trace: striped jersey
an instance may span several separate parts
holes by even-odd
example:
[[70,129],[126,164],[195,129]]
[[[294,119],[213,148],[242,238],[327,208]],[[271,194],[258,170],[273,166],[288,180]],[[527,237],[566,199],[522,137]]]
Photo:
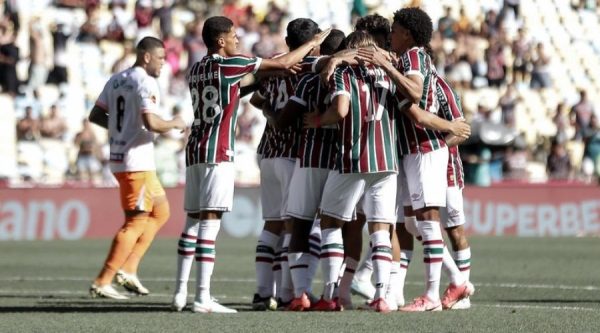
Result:
[[[418,75],[423,81],[423,90],[422,97],[419,103],[419,107],[426,111],[437,114],[438,110],[438,105],[435,91],[436,81],[435,68],[430,57],[423,48],[415,47],[405,52],[401,57],[397,65],[399,66],[398,70],[405,76]],[[399,155],[419,153],[425,153],[442,148],[446,145],[442,133],[424,128],[416,124],[406,115],[402,114],[397,122],[398,130],[398,142],[397,146]]]
[[[300,68],[298,75],[282,77],[273,77],[263,82],[257,92],[261,98],[265,99],[269,109],[275,112],[282,111],[289,98],[294,95],[296,86],[303,75],[309,73],[314,73],[316,64],[321,57],[313,56],[305,56],[299,64]],[[298,123],[283,130],[277,129],[267,123],[259,144],[257,150],[257,154],[262,155],[263,158],[296,158],[300,137],[300,130],[303,124],[298,119]]]
[[229,162],[234,160],[235,133],[239,100],[239,83],[243,76],[249,73],[254,73],[260,68],[261,58],[251,58],[244,56],[224,57],[214,54],[205,57],[193,65],[188,74],[188,83],[192,98],[194,114],[194,121],[186,148],[186,166],[202,163],[212,163]]
[[[337,125],[318,128],[303,128],[301,132],[298,152],[298,156],[300,167],[309,168],[314,168],[333,169],[335,164],[336,151]],[[302,77],[296,88],[294,96],[291,97],[291,101],[300,105],[304,113],[315,112],[322,114],[327,110],[327,107],[330,102],[330,95],[328,89],[322,84],[318,74],[307,74]]]
[[110,167],[112,172],[149,171],[155,170],[154,151],[154,134],[145,128],[143,120],[143,113],[158,113],[159,95],[158,83],[153,77],[149,76],[143,68],[135,66],[112,76],[106,84],[95,104],[108,113],[108,131],[110,147]]
[[340,95],[345,96],[350,99],[350,111],[338,124],[339,127],[337,141],[338,154],[336,160],[336,169],[343,173],[373,173],[391,171],[397,171],[397,160],[394,147],[395,139],[394,122],[387,108],[395,106],[396,100],[394,96],[396,88],[384,71],[374,66],[346,66],[335,69],[331,85],[331,100]]
[[[464,117],[459,96],[443,78],[438,77],[437,80],[436,90],[441,116],[448,121],[453,121],[459,119],[463,119]],[[460,158],[458,146],[449,147],[449,159],[447,169],[447,176],[448,186],[457,186],[462,189],[464,186],[464,176],[462,162]]]

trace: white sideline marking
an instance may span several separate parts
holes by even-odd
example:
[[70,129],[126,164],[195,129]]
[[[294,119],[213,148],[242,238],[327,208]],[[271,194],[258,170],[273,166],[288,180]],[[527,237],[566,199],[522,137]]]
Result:
[[499,308],[520,309],[531,309],[554,310],[564,310],[583,311],[587,311],[596,312],[600,311],[600,309],[591,308],[583,307],[561,306],[549,306],[533,305],[517,304],[513,305],[505,304],[475,304],[472,306],[477,307]]
[[[503,288],[514,289],[548,289],[571,290],[594,291],[600,291],[600,287],[596,286],[578,286],[562,285],[540,284],[499,283],[483,283],[475,282],[475,287]],[[12,277],[0,277],[0,282],[17,282],[60,281],[87,281],[91,283],[94,277],[24,277],[14,276]],[[229,278],[218,278],[211,281],[216,282],[250,283],[255,283],[255,279]],[[175,277],[149,277],[147,278],[142,278],[143,281],[152,282],[175,282]],[[412,282],[406,281],[406,285],[424,285],[424,282]],[[315,278],[314,282],[318,283],[323,282]],[[194,281],[194,279],[190,279],[190,281]]]

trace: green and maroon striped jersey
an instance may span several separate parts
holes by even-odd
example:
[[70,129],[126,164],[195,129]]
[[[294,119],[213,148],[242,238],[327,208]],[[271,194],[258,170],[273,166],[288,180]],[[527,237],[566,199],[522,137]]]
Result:
[[[443,78],[438,76],[437,78],[436,93],[439,104],[441,115],[445,120],[452,121],[465,118],[461,106],[460,98],[448,83]],[[449,187],[456,186],[460,188],[464,188],[464,176],[463,167],[459,152],[458,146],[449,147],[449,159],[447,169],[447,181]]]
[[333,76],[331,86],[331,100],[340,95],[345,96],[350,99],[350,111],[339,123],[337,144],[338,152],[336,163],[336,169],[343,173],[373,173],[391,171],[397,171],[397,159],[394,147],[396,138],[394,128],[394,121],[390,114],[396,111],[392,108],[397,108],[396,87],[384,71],[376,66],[346,66],[337,68]]
[[[416,75],[423,79],[423,90],[422,97],[419,103],[419,107],[426,111],[437,114],[438,110],[438,104],[436,94],[436,81],[435,68],[430,57],[423,48],[413,47],[404,53],[401,57],[397,65],[399,66],[398,70],[405,76]],[[406,115],[402,114],[396,123],[398,131],[398,155],[402,155],[418,153],[426,153],[446,146],[444,138],[442,133],[424,128],[416,124]],[[399,89],[397,94],[400,94]]]
[[192,98],[194,114],[194,120],[186,148],[186,166],[202,163],[215,163],[233,161],[234,157],[235,133],[239,100],[239,83],[243,76],[249,73],[255,73],[260,66],[261,58],[251,58],[244,56],[224,57],[214,54],[205,57],[193,65],[188,74],[188,83]]
[[[301,132],[298,153],[298,158],[300,163],[300,167],[309,168],[314,168],[333,169],[335,164],[335,159],[337,150],[336,145],[337,129],[337,125],[332,125],[319,128],[303,128]],[[297,103],[304,113],[317,112],[321,114],[325,112],[330,101],[330,96],[328,88],[323,85],[318,74],[307,74],[302,77],[296,88],[294,96],[290,99],[290,103]]]

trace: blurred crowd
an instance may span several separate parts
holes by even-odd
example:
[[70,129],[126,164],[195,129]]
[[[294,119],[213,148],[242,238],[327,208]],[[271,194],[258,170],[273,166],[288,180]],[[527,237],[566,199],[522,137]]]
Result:
[[[181,114],[188,122],[192,120],[191,101],[185,79],[186,70],[207,53],[201,35],[204,18],[214,15],[224,15],[232,19],[238,28],[241,53],[268,57],[285,50],[285,26],[289,20],[298,17],[310,17],[324,27],[335,26],[349,33],[356,17],[376,12],[391,19],[394,10],[404,6],[420,5],[430,14],[437,28],[431,46],[437,69],[456,87],[462,98],[464,111],[473,128],[473,137],[461,147],[467,182],[482,186],[508,181],[537,182],[549,180],[595,182],[600,174],[600,106],[594,102],[600,97],[590,73],[585,73],[588,84],[577,85],[575,92],[562,88],[563,82],[553,69],[569,60],[549,47],[550,38],[533,37],[520,0],[491,0],[477,2],[478,9],[467,7],[469,0],[453,1],[332,0],[307,1],[177,0],[0,0],[0,82],[2,103],[9,105],[3,112],[10,121],[0,126],[0,141],[14,157],[13,167],[3,159],[0,177],[13,186],[36,184],[92,184],[98,186],[114,186],[115,182],[107,167],[106,133],[85,119],[108,76],[132,65],[134,44],[146,35],[162,37],[166,46],[166,64],[159,80],[162,95],[161,108],[165,116]],[[239,184],[257,184],[259,177],[255,151],[265,121],[260,112],[243,99],[240,106],[236,142],[237,178]],[[171,132],[157,138],[156,158],[159,175],[165,186],[175,186],[184,180],[185,161],[182,153],[188,134]],[[592,15],[598,23],[598,1],[570,1],[567,9],[584,20]],[[600,56],[600,44],[590,41],[588,46]],[[544,117],[542,129],[537,115]]]

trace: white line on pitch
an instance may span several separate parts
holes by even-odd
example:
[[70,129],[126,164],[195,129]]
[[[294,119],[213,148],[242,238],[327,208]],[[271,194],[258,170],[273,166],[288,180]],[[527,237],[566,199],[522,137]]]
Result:
[[596,312],[600,311],[600,309],[591,308],[583,307],[561,306],[548,306],[534,305],[516,304],[512,305],[508,304],[475,304],[474,307],[502,308],[517,309],[531,309],[554,310],[562,310],[585,311],[589,311]]

